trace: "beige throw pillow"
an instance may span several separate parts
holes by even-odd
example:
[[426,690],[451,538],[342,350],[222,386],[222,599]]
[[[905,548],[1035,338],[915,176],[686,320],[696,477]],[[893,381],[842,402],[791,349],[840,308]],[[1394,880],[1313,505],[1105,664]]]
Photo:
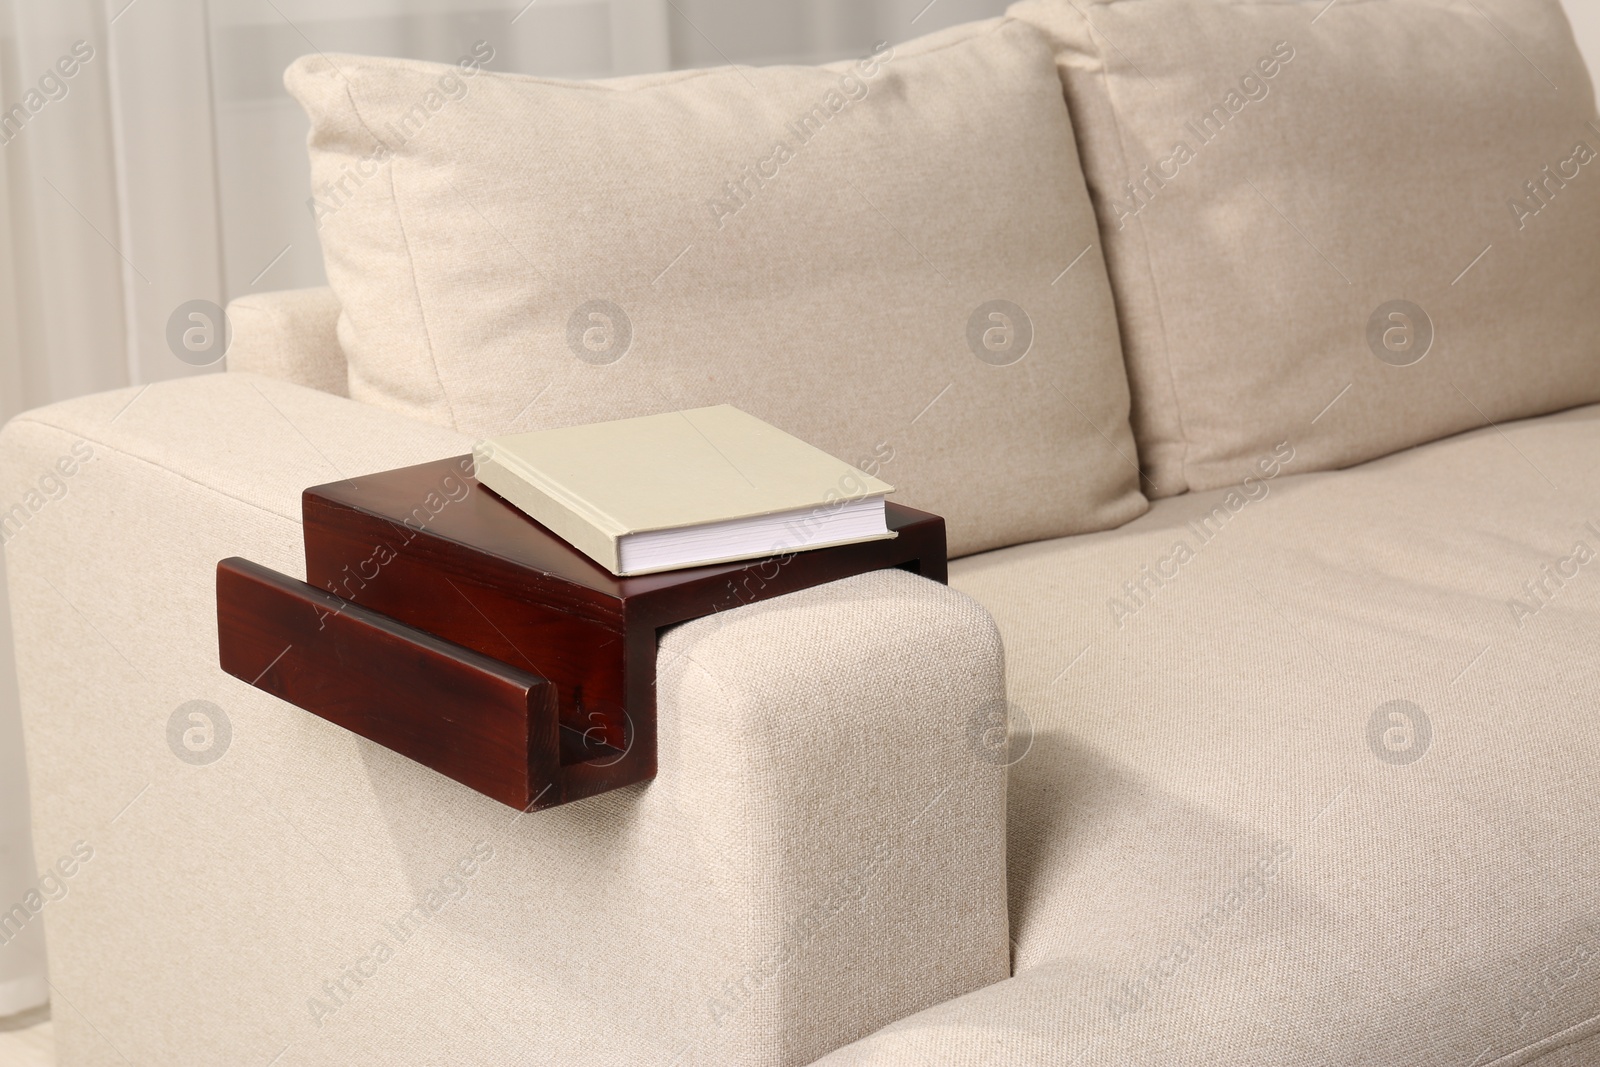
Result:
[[1010,11],[1043,29],[1056,51],[1113,278],[1134,397],[1134,425],[1152,496],[1238,483],[1283,441],[1294,447],[1296,471],[1342,467],[1466,429],[1600,400],[1600,167],[1593,91],[1558,0],[1345,0],[1337,3],[1197,0],[1025,0]]
[[946,515],[953,555],[1118,525],[1143,512],[1114,307],[1051,51],[1029,25],[993,19],[820,68],[723,68],[582,84],[492,73],[492,49],[482,48],[458,67],[340,55],[304,57],[285,79],[310,116],[313,187],[329,279],[341,302],[352,397],[483,436],[730,402],[896,485],[895,500]]

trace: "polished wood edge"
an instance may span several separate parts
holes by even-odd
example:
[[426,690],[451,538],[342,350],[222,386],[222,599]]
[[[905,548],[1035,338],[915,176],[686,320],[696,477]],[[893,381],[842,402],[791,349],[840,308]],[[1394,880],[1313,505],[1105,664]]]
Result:
[[656,771],[656,649],[661,628],[862,573],[897,567],[941,583],[947,580],[945,524],[940,516],[888,502],[886,518],[898,537],[634,577],[615,577],[470,478],[470,457],[457,457],[305,489],[302,499],[307,584],[238,558],[221,561],[217,573],[219,652],[228,673],[511,806],[532,811],[651,779]]
[[639,770],[637,761],[581,732],[559,726],[549,684],[540,677],[373,612],[247,560],[232,558],[218,562],[216,576],[220,666],[227,673],[515,808],[533,811],[616,787]]

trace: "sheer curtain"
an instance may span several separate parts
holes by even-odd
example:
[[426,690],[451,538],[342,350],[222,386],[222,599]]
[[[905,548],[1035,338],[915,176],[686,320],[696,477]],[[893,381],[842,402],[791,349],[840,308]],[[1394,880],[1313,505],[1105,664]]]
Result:
[[225,288],[231,297],[247,291],[318,284],[323,278],[315,232],[306,204],[309,195],[303,146],[307,121],[281,88],[282,70],[293,59],[312,50],[397,55],[452,63],[482,41],[494,50],[487,69],[571,78],[586,78],[726,63],[817,62],[860,55],[880,39],[897,42],[941,26],[1000,13],[1006,0],[792,0],[503,0],[277,0],[213,0],[209,3]]
[[[1005,0],[0,0],[0,417],[75,395],[217,369],[191,367],[166,349],[166,323],[175,308],[193,298],[222,303],[248,292],[320,284],[323,274],[310,212],[303,116],[281,88],[281,71],[297,55],[346,50],[453,62],[482,40],[495,50],[489,69],[578,78],[727,63],[817,62],[859,55],[881,39],[896,43],[947,25],[1001,13]],[[24,774],[6,610],[0,613],[0,916],[35,884],[28,841]],[[0,946],[0,1016],[32,1006],[44,998],[43,949],[38,924]],[[1591,0],[1566,0],[1591,66],[1600,60],[1600,7]]]
[[[495,50],[489,69],[581,79],[723,63],[815,62],[858,55],[880,39],[897,42],[930,30],[1000,12],[1005,0],[456,0],[0,0],[0,417],[81,394],[219,369],[193,367],[167,350],[166,321],[180,304],[199,298],[220,304],[249,292],[320,284],[324,276],[308,203],[305,118],[281,87],[282,68],[303,53],[346,51],[453,62],[483,40]],[[0,916],[35,887],[4,585],[0,582]],[[0,945],[0,1017],[38,1005],[46,998],[41,921]]]

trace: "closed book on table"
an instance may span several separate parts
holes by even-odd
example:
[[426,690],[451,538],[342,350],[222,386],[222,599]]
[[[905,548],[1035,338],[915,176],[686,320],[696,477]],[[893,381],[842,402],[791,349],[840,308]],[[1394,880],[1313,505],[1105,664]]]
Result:
[[801,550],[893,537],[885,519],[884,498],[894,487],[730,405],[722,405],[618,421],[490,438],[474,457],[477,480],[616,575],[639,575],[697,565],[781,555]]

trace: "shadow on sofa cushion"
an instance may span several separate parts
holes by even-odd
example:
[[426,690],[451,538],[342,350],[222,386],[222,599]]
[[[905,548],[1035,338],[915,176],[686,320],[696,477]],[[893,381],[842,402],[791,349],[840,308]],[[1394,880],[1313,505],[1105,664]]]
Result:
[[1034,737],[1010,773],[1009,856],[1016,977],[890,1027],[825,1064],[1270,1064],[1275,1067],[1376,1063],[1425,1067],[1589,1063],[1560,1051],[1600,1033],[1600,796],[1593,786],[1599,761],[1600,507],[1600,406],[1453,437],[1343,472],[1283,476],[1224,520],[1224,491],[1176,497],[1122,530],[979,555],[952,567],[952,583],[991,609],[1006,640],[1010,696]]

